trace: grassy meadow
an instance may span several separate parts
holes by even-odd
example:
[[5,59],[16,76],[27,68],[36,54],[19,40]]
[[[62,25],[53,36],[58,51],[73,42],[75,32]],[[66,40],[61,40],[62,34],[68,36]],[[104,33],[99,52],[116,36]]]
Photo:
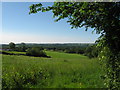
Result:
[[[46,51],[47,55],[50,56],[51,56],[51,58],[35,57],[30,56],[14,55],[2,55],[2,84],[3,88],[102,88],[106,87],[104,85],[103,79],[101,79],[101,74],[102,76],[104,72],[102,70],[97,58],[91,59],[88,58],[88,57],[78,54],[72,54],[64,53],[60,52]],[[15,53],[17,52],[13,52],[11,53]]]

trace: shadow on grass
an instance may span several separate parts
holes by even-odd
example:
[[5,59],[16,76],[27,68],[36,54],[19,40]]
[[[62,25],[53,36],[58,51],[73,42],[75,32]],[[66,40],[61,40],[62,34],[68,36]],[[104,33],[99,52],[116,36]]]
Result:
[[[11,53],[4,51],[0,51],[0,54],[9,55],[18,55],[29,56],[25,54],[19,54]],[[51,58],[51,56],[31,56],[34,57],[42,57]]]

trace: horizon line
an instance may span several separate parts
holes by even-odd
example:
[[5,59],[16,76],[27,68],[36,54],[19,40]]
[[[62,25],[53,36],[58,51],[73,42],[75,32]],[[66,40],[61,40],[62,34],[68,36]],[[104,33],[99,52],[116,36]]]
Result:
[[[21,44],[21,43],[25,43],[25,44],[88,44],[91,43],[91,44],[94,44],[95,42],[17,42],[15,44]],[[10,42],[9,43],[0,43],[0,44],[9,44]],[[11,41],[12,42],[12,41]],[[13,43],[14,43],[14,42]]]

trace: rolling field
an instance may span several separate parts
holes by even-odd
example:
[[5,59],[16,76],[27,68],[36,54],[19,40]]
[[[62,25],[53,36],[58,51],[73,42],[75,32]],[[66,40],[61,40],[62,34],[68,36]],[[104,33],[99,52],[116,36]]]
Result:
[[87,57],[82,55],[74,54],[70,54],[58,52],[46,51],[47,55],[50,56],[51,56],[51,58],[33,57],[25,56],[19,55],[21,56],[15,55],[2,55],[2,84],[3,88],[103,88],[105,87],[102,79],[100,78],[103,73],[104,73],[101,68],[101,67],[98,62],[98,59],[90,59]]

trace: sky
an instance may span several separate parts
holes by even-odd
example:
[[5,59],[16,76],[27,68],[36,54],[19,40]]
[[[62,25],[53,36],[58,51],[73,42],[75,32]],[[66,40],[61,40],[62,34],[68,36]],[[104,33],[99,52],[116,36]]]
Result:
[[[53,16],[53,13],[49,11],[50,12],[43,12],[45,13],[40,12],[35,14],[30,14],[29,16],[29,7],[31,4],[35,4],[35,2],[2,2],[2,41],[1,43],[7,44],[11,42],[18,43],[24,42],[25,43],[94,43],[100,35],[93,33],[91,27],[86,33],[84,26],[83,28],[75,29],[71,29],[71,27],[67,21],[66,23],[67,19],[61,20],[58,22],[54,22],[55,18],[51,17]],[[45,2],[44,1],[43,6],[50,6],[54,3],[50,2]]]

